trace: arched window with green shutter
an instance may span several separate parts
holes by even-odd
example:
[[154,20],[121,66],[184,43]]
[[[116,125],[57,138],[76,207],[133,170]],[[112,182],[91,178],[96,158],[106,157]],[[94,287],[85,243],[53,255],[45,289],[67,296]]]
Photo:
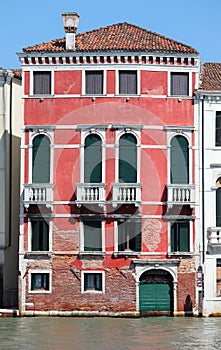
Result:
[[102,142],[100,137],[96,134],[91,134],[86,137],[85,141],[84,154],[84,182],[87,183],[101,183],[102,181]]
[[137,141],[135,136],[129,133],[127,133],[122,136],[121,137],[119,143],[119,182],[124,183],[137,183]]
[[35,183],[49,183],[50,181],[50,141],[48,137],[44,135],[38,135],[33,139],[33,143],[32,164],[32,182]]
[[188,184],[189,182],[189,155],[188,142],[186,138],[182,136],[175,136],[171,141],[171,163],[170,168],[171,180],[170,178],[171,184]]

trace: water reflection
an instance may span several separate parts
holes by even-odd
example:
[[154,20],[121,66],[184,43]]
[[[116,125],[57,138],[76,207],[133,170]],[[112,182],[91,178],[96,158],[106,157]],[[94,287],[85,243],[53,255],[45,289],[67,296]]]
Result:
[[170,318],[166,317],[152,318],[129,319],[107,318],[45,318],[37,317],[35,318],[0,318],[0,349],[13,349],[36,350],[43,349],[66,350],[113,350],[111,349],[122,350],[128,349],[139,350],[155,349],[164,350],[192,350],[196,349],[217,350],[221,350],[221,336],[220,334],[221,318]]

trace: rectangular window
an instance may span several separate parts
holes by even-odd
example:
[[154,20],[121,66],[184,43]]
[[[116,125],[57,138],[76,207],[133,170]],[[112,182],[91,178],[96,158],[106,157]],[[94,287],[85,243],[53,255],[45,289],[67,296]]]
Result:
[[188,96],[189,94],[189,73],[171,73],[171,95],[180,96]]
[[189,222],[176,222],[171,225],[171,252],[189,252],[189,227]]
[[84,251],[102,251],[102,236],[101,221],[85,221],[84,224]]
[[102,277],[103,277],[102,273],[84,273],[84,292],[91,291],[97,291],[102,292]]
[[45,291],[49,291],[49,273],[31,273],[31,290],[34,291],[41,291],[41,290]]
[[102,95],[103,93],[103,71],[87,71],[85,72],[86,86],[86,94],[93,95]]
[[216,128],[215,143],[216,146],[221,146],[221,112],[216,112]]
[[41,72],[35,71],[37,72],[33,72],[33,93],[38,95],[51,94],[51,72],[47,71],[39,71]]
[[137,71],[119,71],[119,94],[128,95],[136,95],[137,93]]
[[49,226],[48,222],[47,222],[42,219],[43,220],[31,220],[32,234],[32,251],[49,251]]
[[124,221],[122,222],[118,221],[118,251],[124,251],[128,250],[129,251],[133,251],[137,252],[141,251],[141,240],[142,226],[141,221]]
[[221,296],[221,259],[217,259],[216,262],[216,292],[217,296]]

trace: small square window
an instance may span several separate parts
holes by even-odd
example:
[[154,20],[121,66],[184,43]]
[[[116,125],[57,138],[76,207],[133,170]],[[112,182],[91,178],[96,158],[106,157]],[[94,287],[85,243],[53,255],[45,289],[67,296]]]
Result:
[[137,71],[119,71],[119,94],[126,95],[136,95],[137,93]]
[[51,72],[47,71],[35,71],[37,72],[33,72],[33,93],[39,95],[51,94]]
[[84,273],[84,292],[88,292],[93,291],[102,292],[102,277],[103,277],[102,273]]
[[86,71],[85,74],[86,83],[86,87],[85,90],[87,95],[102,95],[103,93],[103,71]]
[[32,273],[31,276],[31,290],[34,291],[49,291],[49,273]]
[[188,96],[189,94],[189,73],[171,73],[171,95],[178,96]]

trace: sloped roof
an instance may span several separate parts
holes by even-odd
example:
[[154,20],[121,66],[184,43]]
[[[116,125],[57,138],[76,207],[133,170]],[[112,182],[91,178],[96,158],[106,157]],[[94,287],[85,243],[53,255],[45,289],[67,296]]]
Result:
[[[97,51],[150,51],[164,52],[193,53],[198,54],[197,50],[189,46],[142,28],[141,27],[124,22],[81,33],[76,35],[76,51],[84,52]],[[33,46],[28,47],[23,49],[24,52],[60,52],[65,51],[65,38],[61,38]]]
[[209,62],[208,62],[203,65],[203,69],[201,79],[201,83],[199,89],[202,90],[213,91],[217,91],[221,90],[221,63]]

